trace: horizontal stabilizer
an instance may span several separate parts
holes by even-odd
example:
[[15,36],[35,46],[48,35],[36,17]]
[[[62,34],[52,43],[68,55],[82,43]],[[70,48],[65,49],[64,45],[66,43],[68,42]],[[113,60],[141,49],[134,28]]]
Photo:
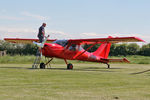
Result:
[[130,61],[125,58],[121,59],[107,59],[101,58],[101,60],[107,63],[110,62],[121,62],[130,63]]

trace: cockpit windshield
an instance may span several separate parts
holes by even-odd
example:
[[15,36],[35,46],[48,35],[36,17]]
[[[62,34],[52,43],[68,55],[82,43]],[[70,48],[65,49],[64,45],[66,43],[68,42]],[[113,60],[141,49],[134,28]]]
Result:
[[59,44],[60,45],[64,47],[67,45],[68,41],[66,40],[57,40],[51,43],[53,43]]
[[[72,51],[74,51],[79,50],[79,51],[83,50],[82,46],[80,45],[79,45],[74,44],[70,45],[68,49]],[[55,43],[64,47],[68,44],[68,40],[57,40],[51,43]]]

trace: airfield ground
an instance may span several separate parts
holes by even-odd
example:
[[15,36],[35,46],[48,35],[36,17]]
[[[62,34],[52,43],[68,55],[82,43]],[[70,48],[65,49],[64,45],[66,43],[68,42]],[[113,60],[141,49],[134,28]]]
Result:
[[74,70],[66,70],[66,65],[64,64],[52,64],[52,68],[50,69],[31,69],[31,64],[0,64],[0,100],[150,100],[150,64],[111,64],[111,69],[107,69],[107,66],[103,64],[92,63],[90,64],[81,64],[75,63],[74,66]]

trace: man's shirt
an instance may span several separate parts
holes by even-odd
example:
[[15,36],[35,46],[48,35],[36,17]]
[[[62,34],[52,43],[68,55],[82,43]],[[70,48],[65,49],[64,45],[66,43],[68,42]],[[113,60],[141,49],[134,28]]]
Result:
[[43,34],[44,33],[45,33],[44,25],[43,27],[42,25],[39,29],[38,37],[44,37]]

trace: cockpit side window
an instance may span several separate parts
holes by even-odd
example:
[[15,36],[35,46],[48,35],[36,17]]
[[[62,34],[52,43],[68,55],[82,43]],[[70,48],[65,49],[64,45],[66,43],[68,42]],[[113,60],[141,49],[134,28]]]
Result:
[[76,44],[72,44],[69,48],[69,50],[71,50],[75,51],[76,49]]
[[57,40],[51,43],[55,43],[64,47],[68,44],[68,41],[66,40]]
[[79,51],[83,50],[82,46],[80,45],[72,44],[69,48],[69,50],[73,50],[74,51],[78,50]]

